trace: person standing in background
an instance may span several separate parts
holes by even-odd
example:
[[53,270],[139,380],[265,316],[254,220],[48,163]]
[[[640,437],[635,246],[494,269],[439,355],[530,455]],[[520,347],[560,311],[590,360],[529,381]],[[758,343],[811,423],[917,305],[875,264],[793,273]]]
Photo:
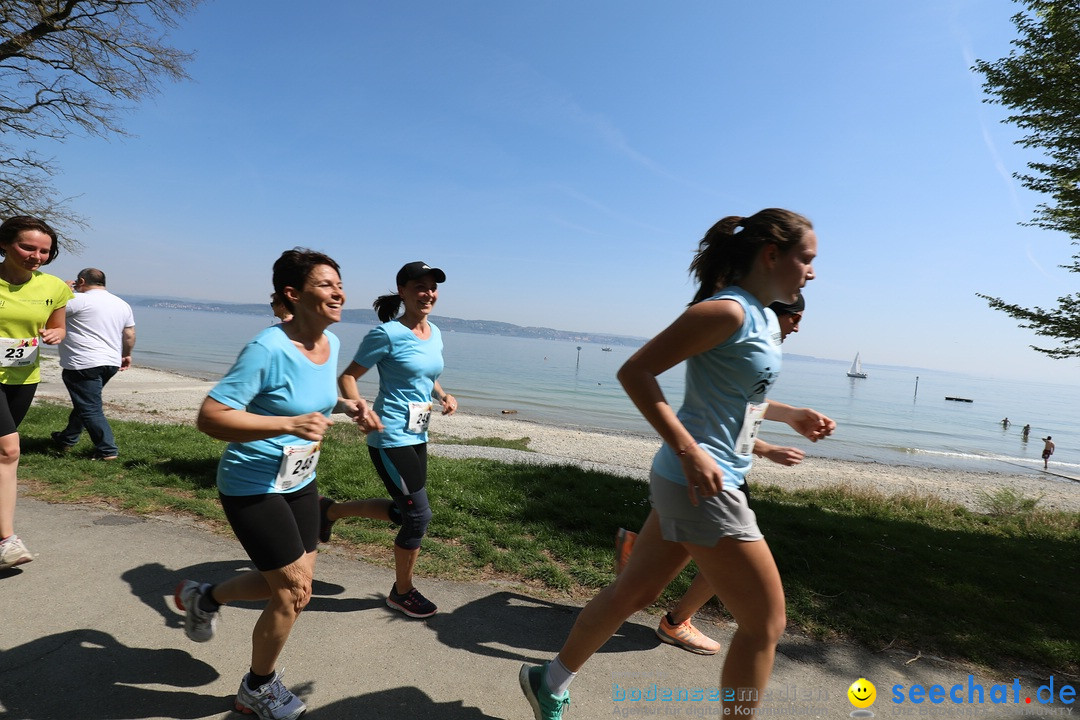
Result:
[[130,367],[135,340],[135,324],[132,309],[128,303],[107,290],[105,274],[97,268],[87,268],[80,271],[72,286],[77,295],[67,304],[66,336],[59,346],[59,357],[63,381],[68,390],[73,406],[65,429],[51,434],[54,444],[64,452],[76,445],[82,432],[85,428],[94,446],[94,459],[110,461],[119,457],[114,436],[102,406],[102,389],[116,373]]
[[34,557],[14,531],[14,516],[17,494],[17,473],[20,456],[20,439],[17,429],[31,404],[40,381],[39,358],[39,342],[52,345],[60,343],[65,337],[65,306],[73,296],[71,289],[62,279],[38,270],[58,257],[58,234],[45,221],[27,216],[15,216],[0,224],[0,339],[0,570],[30,562]]
[[1044,444],[1044,448],[1042,454],[1042,458],[1044,461],[1044,470],[1048,469],[1048,460],[1055,450],[1055,445],[1052,441],[1052,436],[1048,436],[1043,438]]

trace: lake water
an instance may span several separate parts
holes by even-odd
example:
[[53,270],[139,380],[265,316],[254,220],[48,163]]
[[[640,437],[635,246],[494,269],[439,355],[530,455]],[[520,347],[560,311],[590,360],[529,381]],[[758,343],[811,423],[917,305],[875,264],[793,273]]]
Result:
[[[1080,389],[1072,386],[980,378],[957,373],[864,365],[868,379],[846,378],[847,362],[813,360],[788,355],[771,397],[788,403],[818,409],[839,423],[835,436],[816,444],[808,443],[784,424],[766,423],[763,436],[772,442],[800,446],[812,454],[835,458],[936,467],[998,470],[1041,469],[1041,437],[1052,435],[1057,446],[1050,470],[1080,477],[1080,428],[1076,408],[1080,406]],[[607,352],[596,344],[446,332],[444,337],[446,369],[439,382],[459,400],[462,411],[478,414],[498,414],[505,410],[516,410],[515,418],[554,425],[654,435],[622,390],[614,376],[634,348],[614,346]],[[266,317],[142,307],[136,308],[137,342],[134,360],[139,365],[216,379],[226,372],[245,343],[273,320],[268,312]],[[331,328],[342,340],[341,367],[346,366],[369,326],[341,323]],[[682,399],[683,369],[677,367],[660,378],[666,395],[675,405]],[[360,381],[361,390],[370,400],[378,387],[374,376]],[[1020,428],[1031,423],[1030,441],[1022,442]],[[972,403],[945,401],[946,396],[970,398]],[[1008,416],[1013,424],[1006,430],[999,421]]]

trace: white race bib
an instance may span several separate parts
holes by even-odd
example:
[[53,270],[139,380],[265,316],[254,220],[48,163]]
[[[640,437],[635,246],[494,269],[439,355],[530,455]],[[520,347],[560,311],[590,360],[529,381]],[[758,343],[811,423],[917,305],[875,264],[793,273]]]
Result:
[[280,492],[286,491],[300,484],[309,478],[315,471],[321,450],[321,442],[302,445],[288,445],[283,448],[283,458],[274,485],[274,490]]
[[433,406],[431,402],[410,402],[408,423],[406,427],[406,432],[413,434],[421,434],[427,431],[429,424]]
[[21,367],[35,364],[37,360],[40,340],[36,337],[23,339],[9,338],[0,338],[0,366],[7,367]]
[[735,451],[737,455],[746,456],[752,455],[754,443],[768,406],[768,402],[758,403],[748,403],[745,410],[744,418],[741,430],[736,440]]

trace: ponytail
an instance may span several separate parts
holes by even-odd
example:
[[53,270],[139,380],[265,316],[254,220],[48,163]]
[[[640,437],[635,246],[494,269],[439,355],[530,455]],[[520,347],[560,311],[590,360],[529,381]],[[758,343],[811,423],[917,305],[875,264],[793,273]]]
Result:
[[380,296],[374,301],[372,306],[381,322],[387,322],[395,318],[401,309],[402,299],[398,294],[389,294]]
[[765,209],[749,217],[728,216],[714,224],[699,243],[698,250],[688,270],[699,281],[699,287],[690,304],[695,304],[711,296],[719,289],[739,282],[751,271],[755,259],[762,248],[769,244],[777,245],[781,253],[785,253],[800,242],[807,231],[812,229],[811,221],[796,213],[781,209]]

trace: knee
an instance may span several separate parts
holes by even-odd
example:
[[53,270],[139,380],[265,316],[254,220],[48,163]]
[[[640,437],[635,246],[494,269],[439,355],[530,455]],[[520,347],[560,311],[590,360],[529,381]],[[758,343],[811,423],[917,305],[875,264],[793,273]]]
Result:
[[404,549],[410,550],[417,549],[420,545],[432,516],[432,513],[429,506],[425,505],[421,507],[413,506],[401,514],[401,525],[396,544]]
[[311,578],[309,578],[289,587],[288,590],[289,598],[294,611],[298,614],[307,606],[311,599],[312,589]]
[[286,581],[281,587],[278,594],[280,601],[283,606],[291,609],[295,614],[299,614],[309,603],[312,592],[312,579],[311,575],[297,568],[292,572],[286,573]]
[[13,436],[16,440],[12,443],[8,442],[0,442],[0,465],[7,464],[14,464],[18,462],[20,458],[20,446],[17,433]]
[[767,642],[774,646],[778,644],[786,628],[787,619],[786,614],[786,610],[782,605],[766,617],[763,630],[765,634]]
[[613,603],[622,611],[629,615],[649,607],[655,603],[659,598],[663,588],[658,589],[632,584],[628,582],[622,583],[617,582],[613,594]]
[[775,647],[779,642],[786,628],[786,611],[782,603],[780,606],[768,609],[745,621],[736,618],[740,630],[747,635],[756,639],[758,645],[765,647]]

